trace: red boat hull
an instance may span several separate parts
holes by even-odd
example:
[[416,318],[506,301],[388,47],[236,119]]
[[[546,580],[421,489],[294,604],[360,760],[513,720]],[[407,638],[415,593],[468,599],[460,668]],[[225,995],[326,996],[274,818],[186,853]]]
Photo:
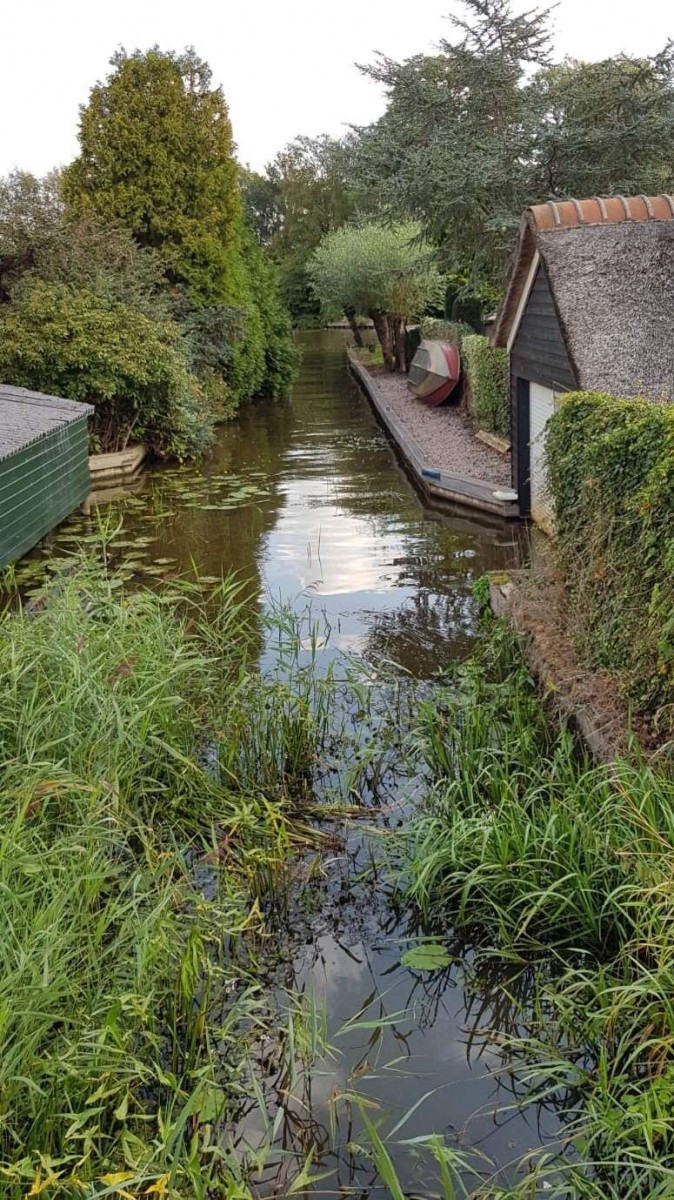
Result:
[[425,339],[420,345],[410,367],[408,379],[408,388],[417,399],[430,406],[437,406],[447,400],[459,382],[461,370],[460,356],[456,346],[449,343]]

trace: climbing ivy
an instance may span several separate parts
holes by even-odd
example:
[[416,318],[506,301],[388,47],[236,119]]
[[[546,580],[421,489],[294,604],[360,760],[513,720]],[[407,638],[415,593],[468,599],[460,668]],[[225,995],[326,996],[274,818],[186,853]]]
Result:
[[580,393],[569,395],[550,422],[547,440],[548,474],[555,510],[558,556],[565,577],[570,611],[581,643],[591,664],[616,672],[636,709],[650,718],[661,733],[674,732],[674,406],[638,400],[624,400],[598,394]]
[[474,334],[463,336],[461,348],[464,368],[470,389],[472,412],[480,428],[506,438],[510,435],[509,377],[508,355],[505,349],[492,347],[486,337]]

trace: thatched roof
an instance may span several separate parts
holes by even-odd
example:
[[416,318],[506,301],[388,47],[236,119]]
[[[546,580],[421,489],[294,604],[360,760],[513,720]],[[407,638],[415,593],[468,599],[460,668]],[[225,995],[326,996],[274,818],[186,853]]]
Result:
[[93,406],[64,398],[51,396],[8,385],[0,384],[0,460],[4,459],[64,426],[87,417],[94,412]]
[[656,400],[674,400],[674,201],[671,197],[639,198],[628,200],[618,198],[538,206],[525,213],[518,246],[492,337],[494,344],[506,346],[514,330],[536,253],[545,272],[558,315],[565,344],[580,388],[627,396],[641,395]]

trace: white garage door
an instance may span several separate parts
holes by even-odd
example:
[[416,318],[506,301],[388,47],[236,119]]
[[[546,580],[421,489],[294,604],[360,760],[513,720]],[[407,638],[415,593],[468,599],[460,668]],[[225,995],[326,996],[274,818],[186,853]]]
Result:
[[545,466],[545,432],[548,421],[555,411],[555,393],[550,389],[532,382],[530,386],[530,467],[531,511],[533,520],[547,530],[551,530],[553,525],[552,506],[548,491]]

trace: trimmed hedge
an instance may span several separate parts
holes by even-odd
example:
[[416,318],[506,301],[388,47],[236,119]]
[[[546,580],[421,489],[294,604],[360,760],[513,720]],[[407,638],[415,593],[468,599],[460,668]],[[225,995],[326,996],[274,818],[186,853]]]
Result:
[[507,350],[492,347],[487,337],[471,334],[463,337],[461,346],[464,368],[469,382],[473,414],[479,427],[505,438],[510,438],[509,364]]
[[615,671],[635,709],[650,718],[661,735],[674,733],[674,406],[586,393],[569,394],[550,422],[547,440],[548,476],[555,509],[558,555],[567,585],[570,608],[586,657],[593,665]]

